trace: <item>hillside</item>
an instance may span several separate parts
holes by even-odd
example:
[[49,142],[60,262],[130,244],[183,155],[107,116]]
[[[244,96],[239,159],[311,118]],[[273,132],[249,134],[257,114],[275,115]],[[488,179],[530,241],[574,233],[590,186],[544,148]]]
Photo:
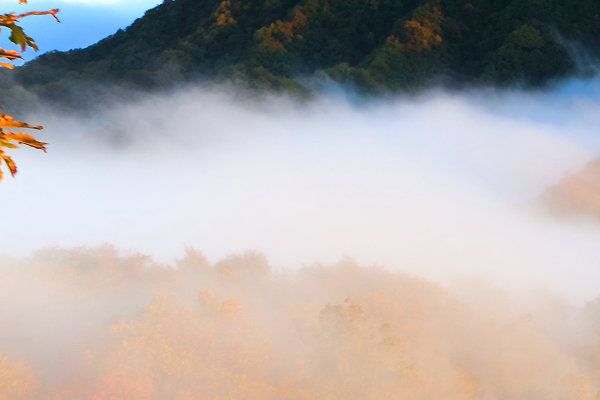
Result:
[[499,86],[518,84],[539,86],[558,78],[582,72],[578,67],[575,54],[583,53],[593,59],[600,54],[600,3],[596,0],[577,0],[577,7],[569,0],[258,0],[166,0],[129,27],[85,49],[43,55],[17,71],[15,79],[27,89],[50,99],[68,99],[76,88],[96,86],[105,89],[112,87],[150,89],[194,79],[231,80],[251,87],[304,91],[317,78],[327,77],[367,93],[377,93],[410,90],[432,83],[459,85],[485,84]]
[[600,219],[600,159],[596,159],[587,165],[580,171],[566,175],[556,184],[546,190],[542,198],[552,211],[564,216],[588,215]]

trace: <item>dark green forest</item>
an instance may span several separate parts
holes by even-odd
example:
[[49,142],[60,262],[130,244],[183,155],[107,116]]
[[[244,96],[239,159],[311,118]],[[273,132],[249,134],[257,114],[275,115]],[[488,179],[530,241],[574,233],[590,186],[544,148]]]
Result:
[[574,54],[585,54],[592,60],[600,55],[600,0],[249,0],[166,0],[127,28],[85,49],[45,54],[15,71],[3,74],[3,86],[23,88],[44,98],[65,101],[84,88],[157,89],[192,80],[232,82],[252,88],[307,92],[318,83],[335,81],[367,95],[415,90],[430,85],[542,86],[566,76],[585,73]]

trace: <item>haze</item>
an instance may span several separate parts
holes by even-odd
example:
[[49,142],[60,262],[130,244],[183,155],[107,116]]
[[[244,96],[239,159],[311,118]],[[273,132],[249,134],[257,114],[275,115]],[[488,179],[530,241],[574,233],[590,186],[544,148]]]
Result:
[[247,248],[264,252],[276,268],[293,269],[316,262],[331,263],[347,255],[366,265],[375,264],[445,283],[473,276],[512,289],[546,289],[579,303],[599,295],[600,224],[590,219],[563,220],[552,215],[539,204],[539,194],[569,171],[577,170],[600,153],[596,130],[598,110],[597,92],[576,90],[582,83],[572,82],[546,93],[494,92],[446,93],[442,91],[384,102],[349,100],[344,95],[325,94],[304,103],[275,95],[257,99],[228,88],[197,87],[147,98],[136,104],[116,104],[92,116],[37,114],[27,118],[48,125],[43,138],[52,144],[47,155],[24,149],[14,153],[21,168],[18,178],[0,185],[0,207],[5,210],[2,223],[9,235],[3,237],[0,253],[21,258],[40,248],[90,246],[111,243],[127,253],[143,253],[169,265],[182,254],[185,245],[201,249],[212,261]]

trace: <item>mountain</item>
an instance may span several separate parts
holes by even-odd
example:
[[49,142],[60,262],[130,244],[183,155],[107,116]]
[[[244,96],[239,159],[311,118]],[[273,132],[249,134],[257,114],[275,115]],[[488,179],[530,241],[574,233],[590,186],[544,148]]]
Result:
[[45,54],[14,72],[15,81],[28,90],[49,99],[64,100],[89,88],[153,89],[191,80],[231,81],[251,87],[304,92],[315,83],[331,79],[366,93],[383,93],[417,89],[429,84],[508,86],[513,85],[540,86],[559,78],[582,72],[580,60],[600,57],[600,1],[594,0],[519,0],[182,0],[166,0],[127,28],[85,49]]

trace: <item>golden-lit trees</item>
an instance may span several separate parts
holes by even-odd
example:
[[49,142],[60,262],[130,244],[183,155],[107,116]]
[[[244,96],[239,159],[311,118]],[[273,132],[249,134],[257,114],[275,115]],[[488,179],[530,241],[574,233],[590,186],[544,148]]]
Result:
[[0,355],[0,400],[17,400],[27,398],[31,393],[35,384],[35,380],[33,375],[27,366],[21,363],[16,363]]
[[107,353],[100,354],[97,363],[103,371],[100,375],[90,399],[99,400],[123,398],[136,399],[162,399],[169,398],[181,400],[230,398],[243,399],[263,399],[286,398],[277,396],[282,384],[272,377],[274,373],[271,363],[274,357],[266,332],[245,315],[241,305],[233,299],[217,299],[210,291],[200,294],[200,307],[188,308],[180,306],[167,295],[157,295],[139,319],[117,323],[112,330],[116,343],[114,348]]
[[547,189],[543,195],[542,199],[547,206],[553,211],[560,215],[589,215],[600,219],[600,159],[595,159],[579,171],[567,174],[559,182]]
[[543,294],[540,303],[511,298],[493,287],[465,284],[456,291],[396,272],[362,267],[347,259],[335,265],[306,267],[295,272],[273,270],[263,255],[253,252],[231,256],[213,264],[191,247],[174,268],[157,275],[158,266],[139,257],[121,256],[112,248],[43,251],[24,261],[14,263],[8,278],[0,280],[0,297],[12,300],[0,303],[0,353],[10,355],[10,359],[0,358],[0,400],[108,400],[123,399],[146,400],[316,400],[442,399],[447,400],[503,399],[598,400],[600,395],[600,299],[578,310]]
[[[14,149],[22,145],[28,146],[45,151],[46,147],[46,143],[39,141],[33,136],[27,133],[21,131],[21,129],[40,130],[44,127],[37,125],[31,125],[21,121],[15,120],[12,116],[5,114],[0,114],[0,181],[3,177],[2,166],[4,163],[13,177],[17,172],[17,166],[13,160],[5,151],[5,149]],[[20,48],[20,51],[24,51],[28,48],[38,51],[36,41],[27,35],[19,23],[24,18],[37,15],[51,15],[58,21],[58,9],[54,9],[47,11],[34,11],[26,12],[21,14],[11,13],[0,15],[0,29],[5,27],[10,33],[9,40]],[[5,60],[0,62],[0,67],[10,69],[14,68],[13,61],[23,58],[19,51],[0,48],[0,59]],[[18,0],[22,4],[27,3],[27,0]]]

